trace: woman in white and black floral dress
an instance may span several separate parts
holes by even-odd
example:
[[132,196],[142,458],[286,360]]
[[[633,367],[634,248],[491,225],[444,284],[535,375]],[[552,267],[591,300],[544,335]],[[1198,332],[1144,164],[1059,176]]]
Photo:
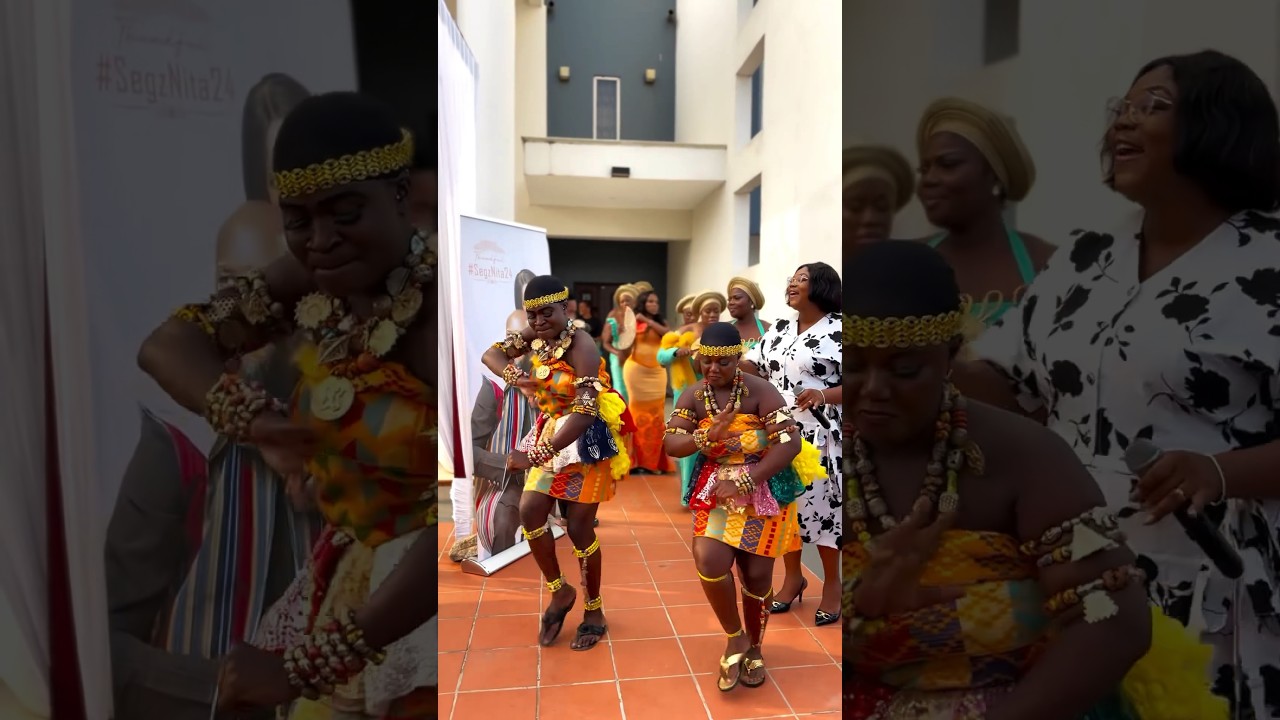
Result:
[[[817,262],[799,267],[787,283],[787,303],[798,317],[779,320],[743,358],[743,369],[761,376],[777,387],[794,410],[802,436],[819,450],[828,479],[816,480],[798,501],[802,543],[817,545],[823,565],[824,586],[814,622],[818,625],[835,624],[840,618],[841,585],[839,576],[842,518],[842,407],[841,284],[839,274],[828,264]],[[786,612],[801,596],[808,583],[803,577],[800,551],[784,555],[786,574],[782,587],[776,590],[771,612]]]
[[[1110,186],[1143,208],[1113,232],[1081,231],[1053,258],[1018,307],[976,344],[976,354],[988,362],[970,363],[955,376],[974,396],[1044,418],[1091,468],[1147,574],[1151,599],[1184,624],[1204,628],[1204,639],[1215,647],[1214,692],[1232,699],[1237,719],[1280,718],[1280,471],[1280,266],[1280,119],[1264,84],[1248,67],[1215,51],[1158,60],[1143,68],[1125,98],[1114,101],[1104,152]],[[1187,501],[1195,503],[1238,547],[1246,568],[1238,583],[1217,573],[1169,512]],[[1124,450],[1141,437],[1166,451],[1160,461],[1138,479],[1125,469]],[[1202,602],[1201,616],[1193,618],[1197,600]]]

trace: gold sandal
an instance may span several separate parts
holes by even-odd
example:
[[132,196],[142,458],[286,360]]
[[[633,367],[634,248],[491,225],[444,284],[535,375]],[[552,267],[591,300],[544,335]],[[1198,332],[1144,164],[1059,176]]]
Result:
[[766,668],[763,658],[744,658],[742,662],[743,667],[739,674],[739,679],[742,685],[752,688],[759,687],[765,683],[766,679],[765,674],[761,676],[759,682],[754,683],[750,683],[743,679],[748,673]]
[[[742,675],[742,671],[740,667],[746,660],[746,650],[723,657],[720,661],[720,672],[717,684],[718,689],[723,692],[731,691],[738,685]],[[738,675],[729,682],[729,670],[739,667]],[[732,634],[727,634],[726,637],[731,639],[745,633],[744,629],[740,629]]]

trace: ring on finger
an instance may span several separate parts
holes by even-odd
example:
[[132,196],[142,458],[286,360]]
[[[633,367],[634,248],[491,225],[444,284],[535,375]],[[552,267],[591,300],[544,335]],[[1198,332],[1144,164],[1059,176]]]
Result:
[[1181,502],[1186,501],[1188,497],[1187,493],[1180,487],[1174,489],[1173,493],[1177,499]]

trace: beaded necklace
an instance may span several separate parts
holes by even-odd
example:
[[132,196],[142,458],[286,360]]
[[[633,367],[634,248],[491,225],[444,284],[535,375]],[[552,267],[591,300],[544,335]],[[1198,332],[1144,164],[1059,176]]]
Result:
[[[735,372],[733,383],[730,393],[729,405],[736,413],[741,407],[741,399],[749,394],[744,384],[742,371],[739,367]],[[703,379],[704,388],[699,392],[703,401],[707,417],[714,418],[720,414],[721,410],[715,398],[715,394],[709,380]]]
[[[958,477],[966,467],[981,475],[985,465],[980,449],[968,439],[967,401],[950,383],[944,388],[941,408],[935,424],[934,440],[920,497],[928,499],[941,512],[954,512],[959,508]],[[863,543],[871,539],[868,524],[868,515],[883,531],[894,527],[901,521],[891,515],[883,496],[868,449],[860,436],[855,434],[853,440],[853,465],[848,486],[848,501],[853,533]]]
[[313,292],[302,298],[295,307],[295,320],[298,326],[306,330],[319,350],[319,362],[331,373],[313,388],[312,412],[318,419],[329,421],[340,419],[353,405],[356,393],[351,377],[376,370],[417,317],[424,303],[423,286],[434,277],[436,259],[421,232],[415,232],[410,241],[410,249],[402,265],[391,272],[384,282],[386,293],[373,299],[371,316],[363,318],[356,314],[344,300],[322,292]]
[[549,343],[539,338],[532,341],[531,346],[542,363],[536,372],[536,378],[545,380],[551,373],[549,363],[562,358],[572,343],[574,334],[571,330],[571,326],[567,326],[556,340]]

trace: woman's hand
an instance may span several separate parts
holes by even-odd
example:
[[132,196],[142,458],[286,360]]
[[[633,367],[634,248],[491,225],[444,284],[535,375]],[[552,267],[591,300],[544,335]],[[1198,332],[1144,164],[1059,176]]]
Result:
[[678,358],[683,358],[691,356],[695,352],[690,348],[681,347],[676,350],[675,355]]
[[525,374],[516,381],[515,386],[524,397],[531,399],[534,397],[537,384],[532,377]]
[[729,427],[736,415],[735,409],[731,406],[726,408],[713,418],[711,425],[708,428],[708,440],[712,442],[720,442],[727,436]]
[[532,464],[526,453],[517,450],[507,455],[505,465],[507,470],[525,471],[531,468]]
[[716,471],[715,494],[721,505],[722,503],[739,498],[740,494],[732,472],[727,468]]
[[822,405],[826,403],[825,397],[822,391],[817,389],[807,389],[795,395],[795,407],[800,410],[808,410]]
[[911,516],[894,528],[874,538],[868,545],[870,561],[854,590],[853,604],[859,617],[875,618],[911,611],[957,599],[963,594],[957,587],[920,586],[920,581],[927,565],[938,549],[943,533],[954,525],[956,513],[941,513],[931,524],[929,520],[934,504],[926,498],[920,498],[914,507]]
[[318,439],[314,430],[297,424],[291,420],[272,412],[264,412],[255,417],[249,427],[249,442],[258,449],[266,463],[281,476],[286,478],[304,475],[306,463],[314,456],[317,449]]
[[246,644],[237,644],[221,659],[218,683],[218,710],[225,711],[241,709],[274,707],[291,701],[297,697],[298,693],[289,681],[282,657]]
[[1142,503],[1149,513],[1146,524],[1153,524],[1190,501],[1190,513],[1197,514],[1208,504],[1222,499],[1224,490],[1222,477],[1213,459],[1207,455],[1185,451],[1167,451],[1140,478],[1131,498]]

